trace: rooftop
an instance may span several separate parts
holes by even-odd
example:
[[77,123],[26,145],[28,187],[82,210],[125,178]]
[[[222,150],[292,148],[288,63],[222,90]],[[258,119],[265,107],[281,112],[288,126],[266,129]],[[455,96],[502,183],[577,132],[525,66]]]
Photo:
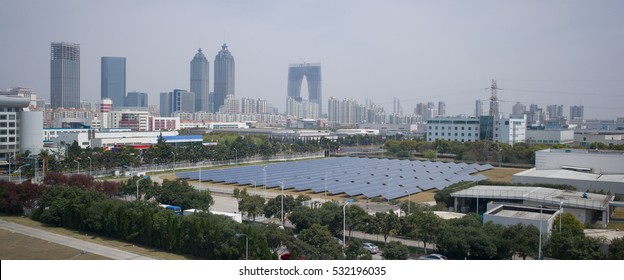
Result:
[[591,193],[587,195],[587,198],[583,198],[583,192],[556,189],[540,187],[510,186],[484,186],[480,185],[467,189],[452,193],[451,196],[455,197],[478,198],[476,197],[495,199],[509,199],[529,201],[547,205],[558,205],[562,204],[565,207],[583,208],[588,209],[603,210],[607,208],[609,203],[613,198],[613,195],[603,195]]

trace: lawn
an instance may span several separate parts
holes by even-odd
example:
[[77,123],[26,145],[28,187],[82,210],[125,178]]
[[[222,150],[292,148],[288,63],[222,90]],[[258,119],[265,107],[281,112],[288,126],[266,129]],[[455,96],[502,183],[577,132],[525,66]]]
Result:
[[83,260],[105,260],[109,258],[91,253],[83,254],[80,250],[54,243],[5,230],[0,230],[0,259],[5,260],[66,260],[70,259]]
[[[174,260],[194,259],[194,257],[166,252],[161,250],[131,243],[106,237],[99,236],[79,231],[56,227],[50,227],[41,223],[22,216],[10,216],[0,215],[0,219],[1,219],[31,227],[78,239],[129,252],[157,259]],[[24,259],[45,259],[43,258],[35,258],[35,256],[31,256]],[[22,246],[30,246],[30,243],[26,243]],[[54,259],[64,259],[60,256],[59,258],[51,258]],[[5,246],[5,242],[1,242],[2,246]],[[14,241],[10,241],[13,243],[18,243]],[[48,241],[41,241],[46,243]]]
[[507,182],[511,183],[512,181],[512,175],[526,170],[527,169],[515,168],[509,168],[493,167],[495,168],[480,173],[489,178],[490,181],[501,182]]

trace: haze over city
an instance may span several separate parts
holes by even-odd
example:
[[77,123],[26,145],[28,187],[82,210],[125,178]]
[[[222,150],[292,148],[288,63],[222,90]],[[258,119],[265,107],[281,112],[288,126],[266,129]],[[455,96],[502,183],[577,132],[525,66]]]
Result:
[[[48,99],[50,90],[50,42],[65,41],[81,44],[81,99],[94,102],[100,99],[100,57],[105,56],[127,57],[127,91],[149,92],[151,104],[158,105],[158,94],[178,88],[189,89],[189,62],[200,47],[210,62],[210,89],[214,91],[213,70],[214,57],[225,42],[236,59],[236,97],[264,98],[283,111],[286,96],[288,63],[320,62],[322,66],[323,105],[332,96],[340,98],[371,99],[391,111],[393,97],[399,98],[405,112],[412,112],[417,102],[446,101],[447,114],[472,114],[475,99],[488,99],[491,78],[498,80],[499,98],[503,100],[501,112],[509,115],[514,102],[544,106],[554,104],[585,106],[585,118],[614,118],[624,116],[624,80],[623,76],[624,20],[621,16],[624,6],[623,1],[469,1],[390,1],[188,1],[180,2],[158,1],[9,1],[0,2],[0,62],[0,89],[16,86],[30,87],[42,98]],[[304,86],[302,96],[308,96]]]

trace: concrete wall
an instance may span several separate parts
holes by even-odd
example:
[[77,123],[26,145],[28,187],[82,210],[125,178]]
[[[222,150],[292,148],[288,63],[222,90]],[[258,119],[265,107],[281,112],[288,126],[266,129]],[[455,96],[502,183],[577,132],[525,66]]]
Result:
[[531,184],[545,184],[568,185],[576,187],[580,191],[584,191],[588,190],[593,191],[600,191],[609,192],[613,194],[624,194],[624,184],[619,182],[600,181],[592,180],[558,178],[542,177],[526,176],[522,174],[513,174],[512,177],[512,183]]
[[536,168],[539,170],[548,170],[559,169],[563,166],[567,166],[588,167],[593,169],[591,173],[602,174],[624,174],[624,153],[614,154],[616,153],[598,153],[588,152],[585,150],[542,150],[536,152]]

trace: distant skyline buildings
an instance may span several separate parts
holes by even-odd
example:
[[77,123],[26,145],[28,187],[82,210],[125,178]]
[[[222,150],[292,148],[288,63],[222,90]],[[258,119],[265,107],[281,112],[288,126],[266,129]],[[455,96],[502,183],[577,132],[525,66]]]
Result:
[[202,51],[200,47],[190,63],[190,91],[195,93],[195,111],[201,111],[208,112],[213,110],[209,105],[209,92],[210,94],[209,85],[209,63]]
[[51,105],[53,109],[60,108],[80,108],[80,44],[65,42],[53,42],[51,45],[50,68],[50,89]]
[[303,99],[301,96],[301,89],[304,77],[306,79],[308,90],[308,100],[310,103],[314,103],[318,105],[318,110],[319,114],[322,114],[322,88],[321,67],[320,63],[302,63],[298,64],[289,64],[288,75],[287,96],[292,98],[297,101],[301,102]]
[[147,93],[137,92],[128,92],[125,98],[125,99],[124,103],[126,107],[149,107],[149,105],[148,101],[149,101]]
[[114,108],[125,107],[126,87],[126,57],[106,57],[101,57],[101,99],[108,98],[112,100]]
[[219,111],[220,106],[224,105],[225,100],[228,95],[235,96],[235,61],[225,42],[215,58],[214,65],[214,79],[213,112]]

